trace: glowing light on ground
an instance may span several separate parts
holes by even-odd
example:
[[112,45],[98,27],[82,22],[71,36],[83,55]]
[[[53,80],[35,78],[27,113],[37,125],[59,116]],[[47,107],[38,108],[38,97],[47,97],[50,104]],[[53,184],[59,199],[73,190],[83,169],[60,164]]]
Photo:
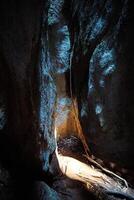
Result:
[[[103,189],[105,192],[113,194],[118,194],[122,195],[131,199],[134,199],[134,190],[128,187],[122,182],[118,180],[118,176],[113,178],[111,175],[111,177],[105,173],[104,173],[100,170],[84,163],[72,157],[64,156],[58,153],[58,149],[56,147],[56,154],[59,164],[59,166],[63,174],[72,179],[80,181],[86,184],[87,188],[92,185],[93,186],[94,185]],[[57,131],[55,127],[55,138],[57,138]]]

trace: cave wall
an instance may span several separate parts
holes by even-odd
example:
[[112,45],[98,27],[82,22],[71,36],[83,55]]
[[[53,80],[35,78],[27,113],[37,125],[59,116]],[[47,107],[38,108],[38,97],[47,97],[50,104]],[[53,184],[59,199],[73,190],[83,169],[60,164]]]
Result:
[[133,132],[133,113],[134,109],[133,102],[133,78],[134,72],[133,63],[133,36],[132,23],[134,18],[133,13],[133,6],[131,0],[82,0],[84,1],[76,0],[58,0],[43,1],[31,0],[26,2],[2,0],[0,8],[0,117],[0,159],[2,163],[15,171],[24,171],[25,176],[31,174],[39,178],[42,172],[47,172],[49,168],[49,162],[56,146],[54,135],[54,127],[56,126],[59,137],[65,137],[73,135],[78,136],[76,124],[73,112],[72,99],[74,99],[82,128],[92,154],[108,162],[114,162],[126,167],[134,168],[132,160],[134,155],[133,146],[134,139]]
[[[51,63],[55,81],[57,98],[56,103],[57,109],[55,117],[56,119],[56,125],[58,132],[58,137],[68,137],[72,135],[79,137],[77,127],[77,122],[75,122],[74,114],[73,101],[76,103],[76,109],[79,114],[79,118],[85,136],[92,153],[96,156],[107,162],[115,162],[121,166],[133,168],[132,158],[134,153],[133,148],[133,143],[134,139],[133,132],[133,75],[133,31],[131,27],[134,16],[132,11],[133,7],[132,2],[128,0],[120,1],[111,0],[77,1],[50,1],[50,6],[48,12],[48,36],[49,62]],[[71,77],[71,87],[70,84],[70,75]]]
[[[44,24],[45,13],[47,13],[47,2],[33,0],[27,1],[11,1],[2,1],[0,8],[0,82],[0,149],[1,159],[3,163],[12,169],[19,172],[22,170],[22,176],[33,174],[37,177],[43,171],[47,171],[49,166],[49,156],[53,153],[55,145],[54,139],[49,141],[50,138],[54,138],[52,130],[46,131],[43,123],[48,123],[44,119],[41,112],[43,108],[42,99],[43,84],[47,85],[47,81],[44,77],[40,76],[42,69],[43,62],[42,53],[44,47],[41,46],[41,38],[43,33],[41,34]],[[45,113],[49,116],[49,114],[45,109]],[[51,119],[49,123],[53,123]],[[47,94],[43,94],[47,97]]]
[[69,79],[70,60],[71,44],[69,28],[68,24],[68,20],[64,12],[65,1],[61,0],[57,1],[49,1],[48,11],[47,26],[47,55],[48,71],[53,79],[55,84],[56,96],[56,103],[55,101],[56,108],[54,117],[55,119],[55,126],[57,130],[57,139],[73,135],[77,135],[77,130],[76,125],[73,114],[72,101],[71,97],[70,96],[70,85],[67,81],[67,79]]
[[72,1],[70,5],[68,2],[65,6],[71,9],[71,16],[66,11],[66,15],[69,20],[69,27],[72,47],[71,52],[73,54],[71,63],[72,67],[72,74],[73,93],[77,98],[79,110],[79,118],[83,127],[83,131],[88,141],[89,147],[94,155],[108,162],[114,162],[122,166],[133,168],[133,162],[132,162],[134,154],[133,147],[134,138],[133,131],[133,113],[134,109],[133,102],[133,86],[134,82],[132,78],[134,74],[133,61],[133,31],[131,27],[134,18],[132,10],[133,6],[131,1],[117,1],[111,0],[105,1],[101,0],[99,1]]

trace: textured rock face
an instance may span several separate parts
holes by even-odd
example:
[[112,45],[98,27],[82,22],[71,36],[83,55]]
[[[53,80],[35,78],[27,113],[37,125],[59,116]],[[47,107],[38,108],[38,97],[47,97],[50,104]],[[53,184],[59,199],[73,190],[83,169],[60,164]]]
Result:
[[[133,78],[134,72],[133,47],[133,31],[131,27],[134,19],[133,12],[133,7],[130,0],[69,0],[50,0],[46,1],[36,0],[24,1],[2,0],[0,8],[0,161],[7,165],[16,172],[22,170],[26,176],[34,175],[39,178],[42,172],[48,172],[50,158],[55,149],[54,126],[56,126],[60,137],[71,135],[77,135],[77,123],[74,117],[74,109],[72,103],[72,99],[74,99],[81,124],[86,138],[93,154],[100,158],[109,162],[114,162],[126,167],[134,167],[132,160],[134,155],[133,146],[134,138],[133,131],[134,95],[133,86],[134,82]],[[46,189],[49,196],[49,188]]]
[[[14,147],[14,152],[24,160],[23,156],[29,158],[36,157],[37,160],[47,160],[44,169],[48,169],[49,156],[54,150],[53,124],[52,122],[55,105],[57,104],[56,121],[56,125],[59,129],[59,134],[75,134],[77,131],[72,113],[72,101],[70,97],[70,85],[69,70],[71,65],[72,72],[73,96],[77,97],[79,110],[79,114],[84,132],[94,153],[107,159],[116,160],[120,159],[127,161],[128,153],[132,154],[131,146],[133,145],[133,122],[132,118],[133,110],[133,66],[132,52],[133,46],[131,40],[132,36],[131,21],[133,19],[130,1],[102,1],[49,1],[45,3],[34,1],[19,3],[8,2],[4,1],[1,5],[1,18],[0,36],[1,44],[0,67],[1,71],[0,78],[1,82],[0,89],[1,94],[0,99],[0,130],[7,132],[9,140]],[[39,43],[41,37],[41,47],[39,52]],[[43,26],[41,26],[41,20],[43,17]],[[49,149],[44,154],[44,148]],[[38,66],[38,59],[40,61]]]
[[[42,1],[31,0],[29,1],[20,2],[8,1],[2,1],[0,8],[0,84],[0,130],[1,132],[0,137],[1,155],[5,161],[10,163],[11,167],[13,164],[19,171],[21,167],[25,170],[31,169],[27,172],[35,173],[35,169],[48,171],[49,156],[54,150],[54,141],[51,141],[51,148],[49,142],[50,133],[48,134],[42,124],[42,117],[38,114],[42,112],[42,83],[48,80],[42,80],[42,76],[39,76],[41,69],[38,62],[43,58],[40,54],[40,41],[42,17],[42,11],[44,6],[44,12],[47,12],[46,5],[42,4]],[[43,101],[47,101],[47,97],[44,96],[45,100]],[[43,121],[44,125],[47,121]],[[45,130],[47,134],[43,134]]]
[[53,79],[55,84],[56,90],[56,101],[55,124],[56,128],[57,126],[58,137],[64,137],[67,135],[76,134],[77,130],[76,131],[76,126],[72,112],[72,101],[68,92],[70,90],[70,86],[67,82],[68,76],[69,78],[70,59],[71,43],[68,22],[64,13],[63,9],[66,2],[62,0],[59,1],[55,0],[50,1],[52,0],[48,1],[49,4],[48,9],[48,15],[46,23],[47,25],[47,42],[46,40],[47,46],[47,62],[48,68],[46,74],[49,73]]
[[107,161],[111,161],[129,167],[133,167],[131,160],[133,156],[133,150],[132,148],[134,139],[133,134],[133,93],[132,88],[133,82],[132,77],[134,72],[133,67],[132,48],[133,50],[132,37],[133,33],[131,29],[131,22],[133,18],[131,1],[113,1],[95,0],[93,1],[50,1],[50,6],[48,12],[48,31],[49,61],[54,75],[56,88],[57,88],[57,103],[56,126],[61,137],[63,137],[70,134],[77,135],[77,130],[73,113],[70,85],[70,70],[71,68],[72,89],[73,97],[78,104],[79,116],[83,130],[93,154]]
[[80,117],[84,132],[89,142],[89,146],[94,154],[108,161],[112,161],[127,166],[132,167],[133,147],[134,136],[133,135],[133,93],[132,88],[133,82],[132,77],[134,72],[133,67],[132,48],[133,50],[132,37],[131,22],[133,19],[131,1],[101,1],[77,1],[73,1],[70,30],[71,40],[74,46],[73,51],[72,65],[73,81],[73,87],[74,93],[77,97],[79,106],[79,117]]

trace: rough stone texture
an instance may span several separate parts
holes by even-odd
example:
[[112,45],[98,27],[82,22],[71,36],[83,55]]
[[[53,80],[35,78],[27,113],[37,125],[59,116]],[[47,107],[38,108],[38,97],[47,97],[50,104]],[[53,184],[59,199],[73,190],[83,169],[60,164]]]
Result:
[[[43,83],[40,75],[39,63],[40,51],[41,28],[42,20],[42,11],[47,13],[46,4],[44,4],[40,1],[35,0],[25,1],[2,1],[0,8],[0,84],[0,145],[1,159],[16,172],[22,170],[22,175],[30,174],[38,177],[40,173],[48,170],[49,156],[54,150],[54,141],[51,142],[51,147],[48,148],[49,144],[49,135],[47,134],[42,136],[42,132],[45,128],[42,130],[41,120],[39,114],[42,106],[41,101],[41,94],[40,85]],[[49,123],[53,123],[51,119]]]
[[134,18],[133,14],[131,1],[112,1],[95,0],[93,1],[72,1],[71,5],[67,2],[66,7],[71,8],[71,15],[67,15],[69,19],[69,26],[72,48],[72,70],[73,94],[77,97],[79,109],[79,117],[81,121],[84,133],[89,143],[89,146],[93,154],[107,161],[111,161],[126,167],[134,167],[132,160],[134,155],[133,146],[134,139],[133,132],[133,80],[132,78],[134,73],[133,62],[133,31],[131,28],[131,24]]
[[61,199],[57,192],[55,191],[46,184],[43,182],[36,182],[34,185],[34,190],[33,194],[34,194],[32,197],[33,200],[59,200]]
[[77,130],[76,131],[76,126],[72,112],[72,102],[70,97],[67,93],[68,90],[69,92],[69,86],[66,81],[66,75],[67,77],[69,71],[70,55],[70,47],[71,49],[69,30],[68,23],[64,14],[63,9],[65,2],[66,1],[60,0],[61,1],[54,0],[50,0],[49,3],[50,5],[48,11],[48,20],[47,25],[48,23],[47,44],[48,47],[47,52],[47,63],[49,63],[49,73],[51,70],[51,74],[54,79],[56,87],[56,96],[57,94],[56,102],[55,125],[57,128],[58,137],[64,137],[69,134],[76,134]]
[[[75,119],[73,113],[72,99],[74,99],[78,108],[79,118],[86,138],[93,154],[107,162],[114,162],[124,167],[133,169],[134,165],[132,161],[134,154],[133,148],[134,138],[133,132],[134,94],[133,86],[134,82],[133,37],[134,33],[131,27],[134,19],[133,12],[133,6],[131,0],[69,0],[50,0],[46,1],[40,0],[19,1],[7,0],[2,0],[0,7],[0,162],[11,172],[18,177],[35,180],[44,180],[50,183],[45,174],[49,169],[49,163],[56,146],[54,135],[54,126],[56,125],[59,136],[63,137],[71,135],[77,135],[77,131]],[[41,183],[39,187],[48,196],[52,194],[56,197],[55,191],[51,190],[45,183]],[[22,187],[25,181],[23,180],[18,187]]]

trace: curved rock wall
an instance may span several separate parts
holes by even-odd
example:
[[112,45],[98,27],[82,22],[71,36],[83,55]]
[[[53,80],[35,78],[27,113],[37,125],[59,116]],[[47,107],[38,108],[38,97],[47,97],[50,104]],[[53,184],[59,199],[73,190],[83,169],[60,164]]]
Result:
[[106,1],[76,1],[72,1],[71,5],[65,5],[71,8],[71,16],[68,16],[69,20],[69,27],[71,38],[73,56],[72,61],[73,85],[73,92],[77,97],[79,109],[79,115],[85,135],[89,143],[92,153],[104,160],[118,163],[127,167],[133,167],[132,159],[134,154],[133,147],[134,138],[133,131],[133,85],[134,83],[132,78],[134,73],[133,62],[133,31],[131,27],[131,24],[134,18],[132,11],[132,6],[131,1],[114,1],[110,0]]
[[43,6],[42,1],[31,0],[29,1],[9,1],[2,1],[0,8],[0,82],[0,138],[1,158],[13,168],[20,170],[21,169],[25,170],[29,173],[35,172],[36,167],[41,170],[44,166],[44,157],[42,159],[42,147],[46,151],[47,141],[40,137],[40,125],[39,114],[40,102],[39,79],[39,72],[38,59],[39,61],[41,26]]
[[86,138],[92,153],[103,160],[115,162],[123,166],[129,167],[133,167],[132,159],[134,155],[133,146],[134,139],[133,132],[133,113],[134,109],[133,102],[133,78],[134,72],[133,63],[133,36],[132,23],[134,18],[133,13],[133,6],[130,0],[71,0],[59,1],[55,0],[43,1],[31,0],[26,2],[2,0],[0,8],[0,106],[0,147],[1,159],[6,163],[10,164],[12,168],[19,169],[23,168],[34,173],[38,167],[38,173],[48,170],[51,156],[55,149],[54,126],[58,128],[59,137],[63,137],[69,135],[77,135],[77,129],[75,120],[73,114],[72,99],[74,99],[78,108],[79,118]]

